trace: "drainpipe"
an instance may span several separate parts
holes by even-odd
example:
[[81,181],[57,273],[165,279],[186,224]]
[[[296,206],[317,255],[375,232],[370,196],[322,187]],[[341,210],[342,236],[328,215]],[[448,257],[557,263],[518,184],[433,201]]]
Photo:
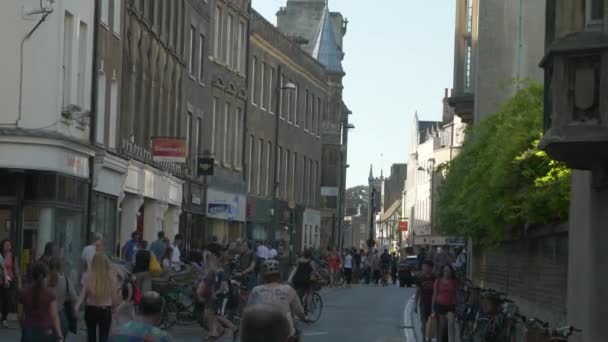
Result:
[[518,25],[518,29],[517,60],[517,64],[516,69],[517,67],[516,84],[516,90],[520,90],[521,84],[521,72],[522,60],[523,38],[523,0],[519,0],[519,8]]
[[[89,144],[94,148],[96,142],[96,138],[97,101],[98,79],[98,45],[97,47],[98,39],[99,20],[98,16],[100,8],[100,0],[94,0],[94,19],[93,42],[92,61],[91,94],[91,101],[89,129]],[[91,231],[93,214],[92,216],[93,204],[94,177],[95,155],[89,157],[89,172],[90,186],[87,203],[87,223],[86,232],[88,241],[88,236]]]

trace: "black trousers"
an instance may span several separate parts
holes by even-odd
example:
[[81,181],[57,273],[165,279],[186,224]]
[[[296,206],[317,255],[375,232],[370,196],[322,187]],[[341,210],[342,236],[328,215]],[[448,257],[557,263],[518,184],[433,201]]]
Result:
[[1,321],[6,321],[8,316],[9,309],[12,309],[15,296],[16,298],[15,289],[15,283],[11,282],[9,287],[4,287],[4,284],[0,284],[0,295],[1,317]]
[[[112,307],[110,306],[100,307],[102,306],[88,306],[88,304],[85,308],[85,320],[87,328],[88,342],[106,342],[108,339],[110,329],[112,321]],[[99,328],[99,340],[97,340],[97,328]]]

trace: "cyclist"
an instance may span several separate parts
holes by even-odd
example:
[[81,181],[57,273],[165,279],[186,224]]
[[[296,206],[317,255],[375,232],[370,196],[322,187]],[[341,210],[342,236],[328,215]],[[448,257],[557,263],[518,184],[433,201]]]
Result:
[[291,286],[281,283],[281,275],[278,261],[271,259],[264,262],[262,266],[262,275],[264,280],[264,284],[256,286],[251,293],[247,304],[247,308],[253,307],[259,305],[269,305],[274,307],[285,315],[290,325],[290,335],[295,337],[297,334],[294,322],[294,316],[306,322],[305,312],[296,292]]
[[292,279],[292,284],[298,295],[301,301],[306,294],[310,293],[312,286],[311,276],[316,267],[315,263],[312,259],[312,255],[311,250],[307,249],[303,252],[303,256],[298,259],[296,265]]

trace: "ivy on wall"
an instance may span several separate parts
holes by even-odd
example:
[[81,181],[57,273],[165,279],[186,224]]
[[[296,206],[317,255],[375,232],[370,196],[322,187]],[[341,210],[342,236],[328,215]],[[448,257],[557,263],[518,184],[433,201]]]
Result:
[[438,228],[443,234],[470,237],[481,243],[496,244],[508,237],[509,229],[526,225],[543,224],[567,220],[570,196],[570,170],[562,163],[552,160],[545,152],[538,150],[538,143],[542,134],[543,104],[543,90],[540,85],[531,83],[519,91],[503,105],[499,111],[468,130],[462,153],[445,168],[447,175],[445,181],[439,186],[436,219]]

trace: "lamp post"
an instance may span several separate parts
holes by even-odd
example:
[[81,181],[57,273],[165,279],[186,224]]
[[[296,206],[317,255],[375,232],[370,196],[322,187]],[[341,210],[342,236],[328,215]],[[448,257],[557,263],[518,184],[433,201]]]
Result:
[[[283,86],[281,85],[282,75],[282,66],[279,64],[277,68],[277,76],[275,92],[276,103],[275,112],[274,153],[274,164],[273,187],[273,196],[272,194],[274,212],[273,221],[273,232],[277,231],[279,211],[277,200],[279,185],[279,168],[280,166],[278,162],[279,152],[279,133],[281,109],[282,102],[281,95],[283,90],[296,90],[296,87],[293,83],[289,82]],[[291,257],[293,248],[292,243],[292,236],[290,231],[289,243],[290,245],[290,259]]]

